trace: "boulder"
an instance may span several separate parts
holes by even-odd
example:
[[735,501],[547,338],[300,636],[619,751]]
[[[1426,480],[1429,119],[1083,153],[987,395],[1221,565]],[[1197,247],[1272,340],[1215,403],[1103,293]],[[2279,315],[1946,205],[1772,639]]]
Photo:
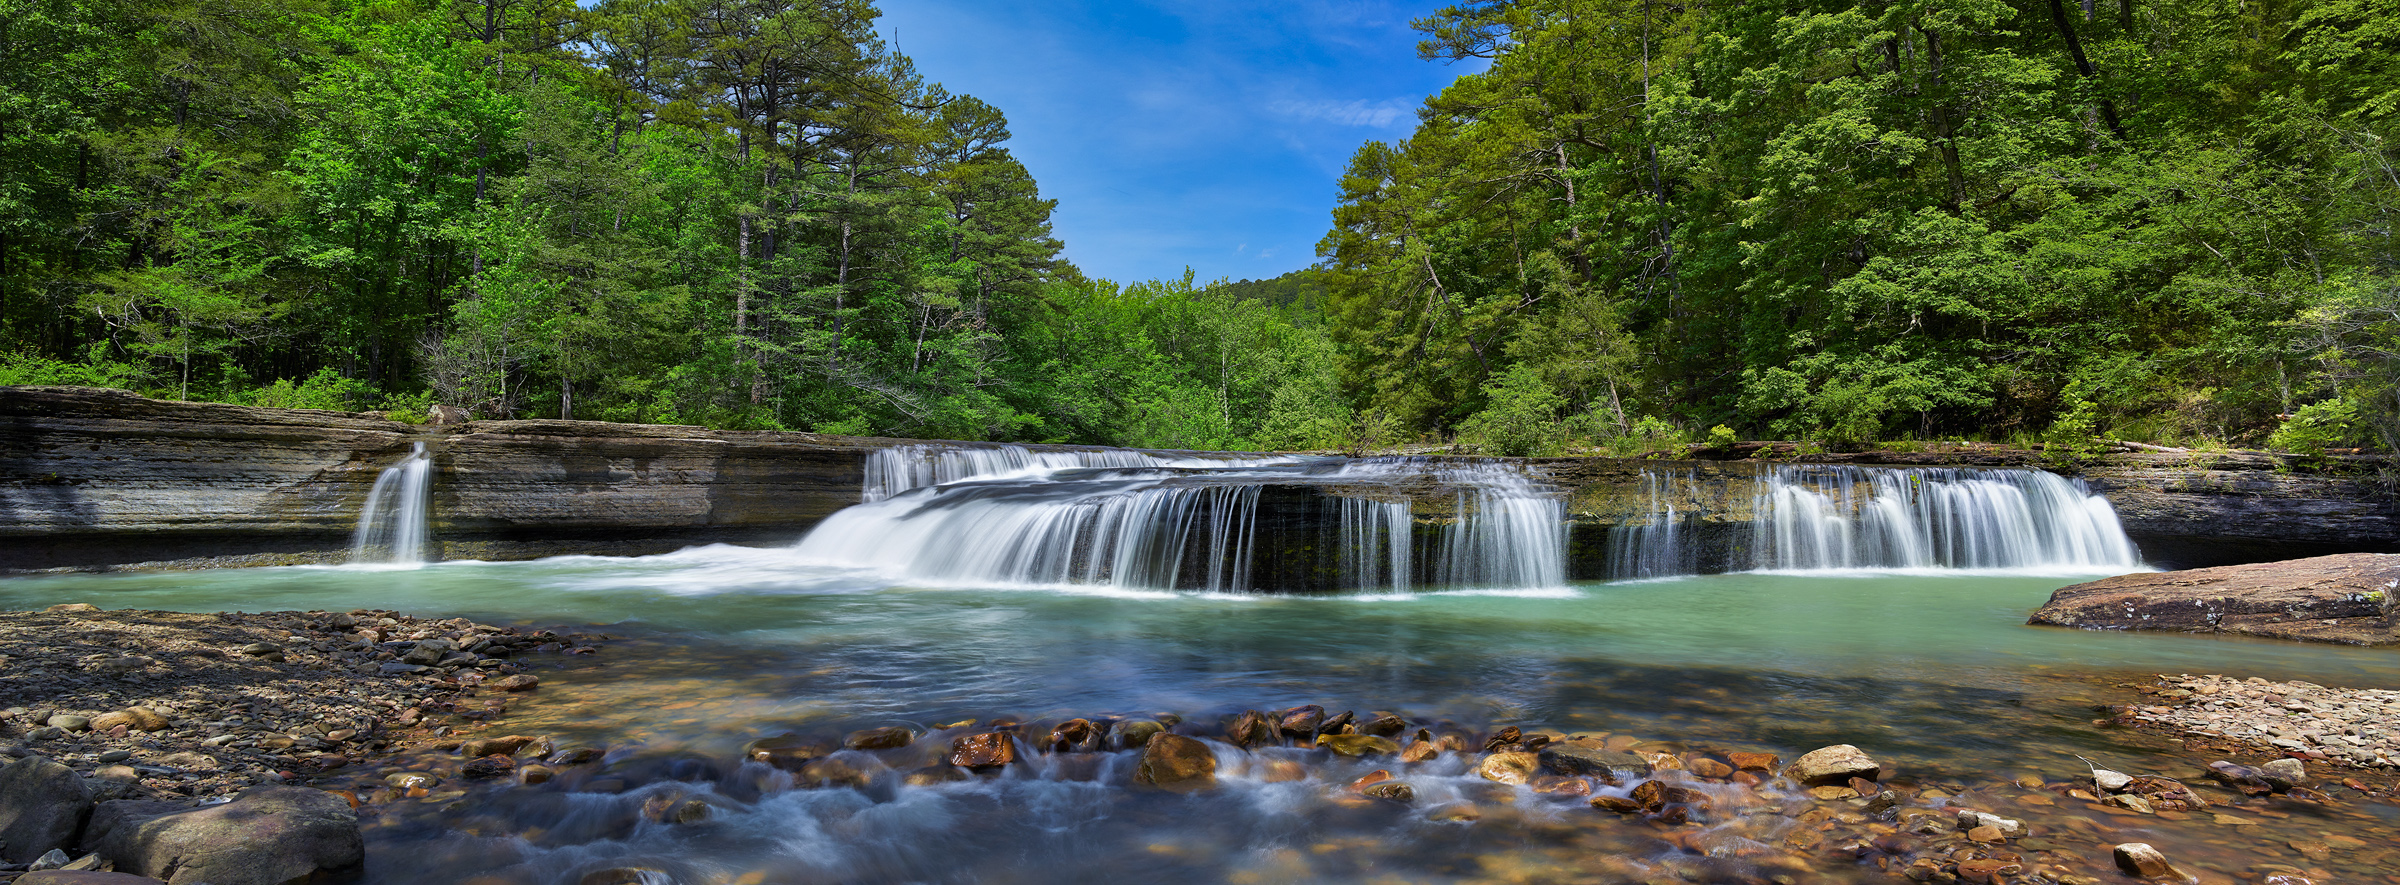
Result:
[[1571,741],[1544,745],[1537,755],[1542,768],[1557,774],[1572,776],[1597,776],[1614,783],[1616,770],[1629,770],[1638,774],[1651,771],[1650,761],[1627,752],[1609,751],[1601,745],[1586,741]]
[[1485,756],[1477,765],[1477,773],[1485,779],[1505,784],[1525,784],[1540,767],[1539,759],[1535,754],[1519,752],[1496,752]]
[[1872,781],[1880,776],[1881,766],[1854,745],[1842,744],[1818,749],[1803,755],[1786,771],[1786,775],[1805,786],[1823,786],[1846,785],[1850,778],[1857,777]]
[[2146,843],[2125,843],[2114,846],[2113,855],[2116,865],[2126,875],[2143,879],[2166,878],[2181,878],[2179,871],[2154,847]]
[[1165,731],[1165,725],[1154,720],[1123,720],[1111,726],[1107,742],[1112,749],[1140,749],[1146,747],[1153,737]]
[[1226,740],[1236,746],[1246,749],[1273,743],[1276,739],[1277,727],[1275,718],[1259,711],[1247,711],[1236,716],[1226,728]]
[[331,793],[299,787],[265,786],[246,791],[227,804],[151,815],[162,802],[111,802],[104,805],[86,842],[121,870],[165,880],[171,885],[280,885],[324,871],[338,871],[358,866],[365,854],[358,820],[347,801]]
[[2180,571],[2126,575],[2061,588],[2027,621],[2031,624],[2098,629],[2224,633],[2294,640],[2366,645],[2400,644],[2400,630],[2394,620],[2394,596],[2400,596],[2400,555],[2363,553]]
[[953,740],[949,761],[951,765],[978,770],[996,769],[1017,761],[1016,747],[1008,732],[990,732],[959,737]]
[[1284,710],[1280,717],[1279,726],[1281,732],[1285,735],[1303,740],[1313,740],[1324,720],[1324,708],[1317,705],[1305,705]]
[[1217,764],[1213,750],[1201,740],[1170,733],[1162,733],[1150,740],[1142,755],[1134,776],[1136,783],[1173,792],[1192,792],[1215,787]]
[[0,859],[17,864],[29,863],[49,851],[72,843],[94,807],[95,799],[90,785],[72,769],[36,754],[18,759],[0,768]]

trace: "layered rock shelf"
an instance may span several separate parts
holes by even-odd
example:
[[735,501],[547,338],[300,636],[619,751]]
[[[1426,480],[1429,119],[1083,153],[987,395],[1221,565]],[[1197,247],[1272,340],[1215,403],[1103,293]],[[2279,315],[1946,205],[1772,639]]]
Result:
[[2288,561],[2120,576],[2061,588],[2029,619],[2030,624],[2081,628],[2209,633],[2359,645],[2400,644],[2400,625],[2395,625],[2393,597],[2400,592],[2400,554],[2347,554]]
[[[785,544],[860,497],[867,453],[902,440],[574,421],[479,421],[447,426],[408,425],[373,415],[150,400],[121,391],[80,388],[0,388],[0,572],[171,566],[265,565],[339,561],[346,555],[359,512],[378,474],[422,443],[432,461],[432,558],[520,559],[571,553],[647,554],[703,543]],[[2347,551],[2400,551],[2400,503],[2357,471],[2314,474],[2271,456],[2131,451],[2106,456],[2083,470],[2084,480],[2110,497],[2126,530],[2153,564],[2182,567]],[[1525,466],[1557,486],[1567,501],[1569,578],[1605,578],[1611,532],[1648,512],[1651,476],[1672,470],[1704,512],[1691,526],[1697,569],[1712,572],[1730,563],[1757,516],[1750,512],[1764,475],[1794,462],[1894,466],[2030,467],[2037,455],[1971,447],[1960,451],[1804,455],[1760,449],[1760,460],[1536,459]],[[1284,527],[1322,521],[1321,491],[1286,489],[1263,519]],[[1320,569],[1324,551],[1309,548],[1267,552],[1262,569]],[[1451,497],[1431,492],[1416,507],[1420,527],[1452,517]]]

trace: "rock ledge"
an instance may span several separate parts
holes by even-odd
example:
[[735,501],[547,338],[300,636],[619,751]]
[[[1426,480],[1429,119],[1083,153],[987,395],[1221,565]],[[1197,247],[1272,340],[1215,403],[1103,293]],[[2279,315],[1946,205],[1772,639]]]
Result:
[[2345,554],[2279,562],[2120,576],[2061,588],[2029,619],[2028,624],[2100,629],[2180,631],[2373,646],[2400,644],[2393,616],[2393,598],[2400,593],[2400,554]]

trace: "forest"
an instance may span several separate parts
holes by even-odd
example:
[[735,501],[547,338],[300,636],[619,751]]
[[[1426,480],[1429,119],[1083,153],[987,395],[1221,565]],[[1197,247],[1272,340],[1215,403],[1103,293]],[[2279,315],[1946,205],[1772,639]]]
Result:
[[1901,440],[2085,441],[2098,436],[2183,446],[2400,447],[2400,0],[1937,0],[1907,3],[1488,0],[1425,10],[1420,56],[1472,71],[1424,102],[1409,138],[1361,145],[1338,184],[1317,264],[1277,280],[1203,282],[1169,267],[1148,281],[1091,280],[1064,259],[1037,182],[1010,153],[1003,110],[930,82],[877,37],[868,0],[0,0],[0,384],[97,384],[181,399],[386,412],[413,421],[441,402],[483,418],[570,418],[890,436],[1222,449],[1360,449],[1423,441],[1518,455],[1753,437],[1852,445]]

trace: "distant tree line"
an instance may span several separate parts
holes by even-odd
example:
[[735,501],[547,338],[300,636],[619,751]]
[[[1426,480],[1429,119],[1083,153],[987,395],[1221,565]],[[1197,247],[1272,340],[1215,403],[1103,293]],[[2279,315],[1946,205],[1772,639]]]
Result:
[[2095,433],[2163,443],[2400,446],[2400,0],[1959,0],[1750,4],[1614,0],[1475,0],[1420,20],[1426,59],[1489,61],[1425,103],[1414,134],[1355,153],[1316,268],[1271,280],[1198,284],[1189,274],[1121,285],[1087,278],[1061,259],[1047,200],[1009,150],[1001,111],[932,83],[876,37],[868,0],[141,0],[0,0],[0,383],[103,383],[170,397],[419,413],[441,401],[486,417],[560,417],[907,436],[1210,448],[1363,448],[1409,440],[1456,440],[1510,454],[1770,436],[1846,444],[1907,437],[2087,442]]
[[1349,166],[1321,277],[1348,401],[1414,428],[1464,428],[1519,451],[1558,447],[1563,441],[1693,435],[1718,424],[1746,436],[1856,442],[1900,437],[2038,439],[2082,430],[2140,440],[2300,446],[2400,443],[2400,0],[1948,0],[1719,3],[1654,0],[1484,0],[1451,6],[1419,22],[1426,58],[1491,62],[1425,102],[1409,139],[1362,146]]
[[0,383],[103,383],[171,397],[418,414],[443,401],[484,417],[560,417],[914,436],[1218,447],[1314,444],[1308,428],[1340,425],[1329,340],[1307,305],[1172,280],[1123,286],[1087,279],[1060,258],[1047,201],[1006,147],[1009,126],[998,108],[929,83],[876,36],[866,0],[509,0],[0,0]]

